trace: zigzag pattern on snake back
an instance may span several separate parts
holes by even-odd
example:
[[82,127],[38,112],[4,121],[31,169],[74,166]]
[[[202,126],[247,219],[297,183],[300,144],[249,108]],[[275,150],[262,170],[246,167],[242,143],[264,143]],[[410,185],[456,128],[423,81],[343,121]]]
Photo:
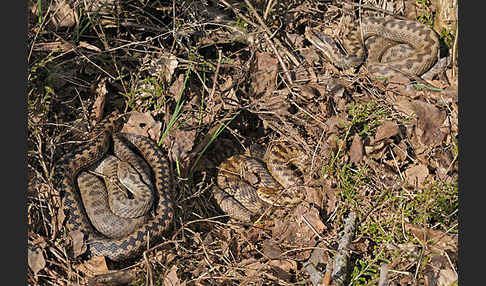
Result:
[[347,27],[349,31],[341,41],[348,55],[344,55],[330,36],[315,31],[307,26],[305,30],[305,37],[324,54],[336,66],[343,69],[354,68],[363,63],[365,56],[365,46],[368,52],[366,66],[371,74],[386,77],[391,77],[400,71],[419,76],[429,70],[436,61],[439,47],[438,35],[429,27],[416,21],[395,19],[396,18],[361,17],[361,25],[357,20]]
[[254,146],[245,154],[231,156],[218,166],[217,185],[213,189],[213,195],[220,208],[232,218],[246,222],[250,222],[254,216],[262,213],[270,205],[281,207],[292,207],[301,202],[306,197],[300,188],[303,184],[302,176],[296,170],[302,171],[302,163],[305,156],[299,148],[286,141],[277,141],[270,144],[266,151]]
[[100,234],[92,225],[88,218],[80,196],[77,190],[75,182],[79,173],[96,163],[105,156],[110,147],[112,135],[121,128],[121,117],[111,116],[102,121],[93,129],[92,138],[89,142],[65,157],[61,161],[58,171],[62,177],[61,189],[64,193],[63,207],[67,212],[68,218],[66,222],[66,227],[70,232],[79,230],[88,237],[88,246],[91,254],[104,256],[114,261],[118,261],[134,257],[140,253],[146,245],[148,237],[152,242],[162,235],[169,227],[173,219],[174,214],[172,196],[172,185],[170,179],[169,161],[156,144],[146,137],[124,133],[120,134],[129,141],[142,156],[153,170],[155,181],[156,197],[154,203],[154,215],[138,227],[131,233],[120,238],[110,238]]

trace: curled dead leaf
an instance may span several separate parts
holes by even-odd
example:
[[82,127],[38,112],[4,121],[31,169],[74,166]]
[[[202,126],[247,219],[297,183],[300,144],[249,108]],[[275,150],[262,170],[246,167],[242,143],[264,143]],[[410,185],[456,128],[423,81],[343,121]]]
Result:
[[166,83],[170,83],[175,70],[179,63],[176,56],[172,54],[168,53],[164,53],[157,57],[153,57],[152,55],[148,55],[144,60],[143,66],[147,69],[150,75],[164,80]]
[[169,89],[169,93],[168,94],[176,101],[180,100],[179,99],[180,94],[182,91],[184,87],[184,80],[185,76],[184,74],[180,74],[176,80],[173,83]]
[[252,259],[244,259],[240,264],[246,275],[246,276],[251,277],[257,277],[259,276],[261,272],[265,271],[268,267],[268,266],[255,260],[251,258]]
[[71,27],[77,24],[78,20],[78,16],[75,10],[71,8],[68,2],[64,0],[56,0],[50,7],[51,13],[50,15],[52,23],[56,29],[58,28]]
[[152,116],[149,111],[143,113],[135,111],[130,113],[130,117],[123,127],[122,132],[145,136],[150,138],[156,142],[160,139],[161,133],[162,123],[154,120]]

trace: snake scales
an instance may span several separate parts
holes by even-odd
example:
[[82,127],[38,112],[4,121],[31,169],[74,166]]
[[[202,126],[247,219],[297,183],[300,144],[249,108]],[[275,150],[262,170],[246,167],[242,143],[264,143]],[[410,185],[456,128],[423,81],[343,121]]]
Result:
[[437,35],[432,29],[421,23],[410,20],[402,20],[393,18],[363,17],[360,24],[356,21],[347,27],[349,31],[342,40],[343,47],[347,51],[347,55],[343,54],[334,41],[330,36],[317,32],[306,26],[305,35],[306,39],[319,49],[336,66],[343,69],[354,68],[362,64],[365,58],[365,46],[368,53],[366,64],[368,71],[372,74],[387,78],[402,72],[408,73],[419,76],[429,70],[435,62],[438,54],[439,42]]
[[214,198],[221,209],[231,217],[238,220],[249,222],[256,215],[262,214],[269,205],[290,207],[294,206],[304,199],[304,195],[300,188],[304,183],[298,171],[303,172],[303,152],[296,146],[286,141],[276,141],[271,144],[265,152],[259,148],[252,148],[245,154],[234,155],[223,161],[218,167],[217,184],[213,191]]
[[[91,140],[64,158],[61,162],[59,171],[62,177],[61,188],[64,192],[63,207],[68,213],[66,226],[69,231],[80,231],[88,237],[88,245],[92,254],[106,257],[114,261],[118,261],[133,257],[139,254],[146,245],[148,238],[152,241],[161,236],[163,232],[169,228],[174,216],[173,205],[171,194],[172,188],[170,180],[170,172],[168,160],[155,143],[146,137],[119,132],[122,122],[122,116],[110,116],[96,125],[92,132]],[[139,153],[152,169],[155,183],[156,195],[153,202],[154,206],[152,216],[134,222],[132,218],[124,219],[115,219],[113,215],[104,209],[108,204],[106,197],[104,201],[99,199],[104,197],[99,194],[98,188],[88,191],[88,206],[83,206],[83,200],[77,190],[76,181],[83,180],[92,186],[97,187],[100,182],[92,177],[82,178],[89,174],[83,171],[90,169],[106,156],[111,147],[113,137],[123,138]],[[86,210],[96,217],[98,221],[111,231],[114,237],[109,237],[96,230],[88,217]],[[125,228],[128,223],[132,228],[128,233]]]

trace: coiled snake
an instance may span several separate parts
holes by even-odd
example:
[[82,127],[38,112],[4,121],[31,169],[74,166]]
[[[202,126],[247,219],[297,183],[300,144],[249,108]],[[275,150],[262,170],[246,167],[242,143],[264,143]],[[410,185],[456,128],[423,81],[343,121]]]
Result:
[[[59,166],[59,171],[62,177],[61,188],[64,192],[63,207],[67,212],[68,216],[66,224],[68,231],[80,231],[88,237],[88,245],[92,254],[106,257],[114,261],[118,261],[135,257],[146,247],[147,240],[154,241],[159,237],[169,228],[174,216],[172,197],[172,185],[170,181],[169,161],[156,144],[147,137],[119,132],[122,122],[122,117],[115,115],[107,118],[96,125],[92,132],[91,141],[64,157]],[[107,197],[99,192],[100,180],[92,177],[82,178],[89,174],[83,171],[92,168],[104,158],[110,149],[114,135],[117,138],[123,138],[139,153],[152,169],[154,178],[154,185],[156,192],[153,202],[154,207],[152,216],[143,219],[117,218],[105,209],[108,205]],[[83,206],[83,200],[77,190],[76,181],[85,181],[93,189],[85,191],[88,196],[87,205]],[[99,220],[93,224],[102,224],[113,237],[104,235],[94,228],[86,211]],[[126,227],[132,227],[128,232]]]
[[343,54],[330,36],[318,32],[306,26],[305,37],[315,46],[336,66],[343,69],[354,68],[360,65],[365,60],[365,46],[368,53],[366,63],[368,71],[372,74],[384,77],[391,77],[401,71],[419,76],[431,68],[435,62],[438,54],[439,42],[437,35],[432,29],[421,23],[410,20],[402,20],[393,18],[363,17],[360,24],[357,20],[347,27],[349,31],[342,39],[342,43],[348,55]]
[[300,148],[286,141],[274,141],[270,145],[265,152],[257,144],[245,154],[234,155],[222,162],[218,167],[217,184],[213,190],[213,195],[220,208],[231,217],[238,220],[249,222],[256,215],[262,214],[268,206],[291,207],[296,205],[306,197],[302,190],[303,180],[298,171],[303,172],[303,163],[305,155]]

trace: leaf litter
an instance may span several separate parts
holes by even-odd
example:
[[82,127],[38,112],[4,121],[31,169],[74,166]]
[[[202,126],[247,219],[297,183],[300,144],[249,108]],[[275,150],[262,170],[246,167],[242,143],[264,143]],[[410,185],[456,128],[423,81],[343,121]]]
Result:
[[[48,82],[53,90],[48,112],[29,112],[31,118],[43,118],[35,122],[53,122],[52,127],[29,123],[29,131],[43,136],[27,138],[32,146],[41,137],[41,143],[52,142],[62,147],[28,155],[29,164],[41,170],[43,164],[53,166],[62,153],[70,149],[65,130],[75,118],[101,118],[115,109],[129,113],[123,131],[149,137],[166,150],[178,174],[175,179],[176,217],[172,232],[161,242],[152,243],[143,257],[130,264],[141,268],[123,279],[147,281],[151,284],[180,285],[296,284],[311,285],[316,283],[311,276],[331,278],[333,262],[338,256],[346,218],[350,212],[356,212],[358,220],[354,238],[347,247],[353,251],[343,264],[355,265],[343,277],[349,281],[365,281],[374,285],[379,279],[380,261],[389,261],[386,279],[393,283],[411,283],[413,276],[425,283],[448,283],[457,280],[457,245],[453,242],[457,227],[457,188],[453,187],[457,179],[457,74],[442,60],[441,72],[428,75],[432,88],[409,88],[407,78],[396,78],[388,84],[357,74],[335,68],[298,33],[319,18],[338,19],[346,8],[327,3],[317,10],[307,1],[292,4],[293,9],[282,8],[281,28],[270,22],[260,23],[249,5],[242,10],[222,1],[214,7],[195,2],[175,7],[153,3],[139,9],[123,5],[117,8],[131,16],[116,24],[110,20],[108,8],[92,15],[91,23],[80,37],[78,54],[71,47],[56,49],[62,41],[42,34],[38,40],[31,41],[33,59],[41,60],[51,53],[65,53],[64,57],[49,59],[58,66],[42,66],[35,73],[33,61],[29,61],[29,73],[37,76],[28,83],[32,93],[42,97],[44,72],[66,69],[70,71],[65,79]],[[255,222],[242,222],[226,217],[216,205],[212,193],[218,164],[231,155],[242,153],[254,143],[268,145],[272,140],[289,140],[302,147],[306,154],[303,192],[307,199],[294,209],[271,208]],[[29,282],[43,284],[59,279],[97,277],[102,281],[111,271],[123,267],[99,257],[86,257],[87,246],[82,233],[72,233],[66,236],[60,230],[52,237],[29,224],[30,230],[61,250],[55,255],[42,248],[28,249]],[[245,29],[253,32],[251,40],[230,44],[215,41],[220,37],[231,35],[228,23],[212,26],[203,23],[212,21],[219,5],[226,6],[236,14],[247,18]],[[52,206],[55,185],[50,188],[30,188],[44,194],[29,197],[31,221],[43,221],[47,229],[59,227],[50,224],[58,219],[59,225],[66,218]],[[32,37],[41,27],[36,22],[39,11],[31,9],[36,17],[30,19],[29,33]],[[322,26],[334,33],[342,29],[340,22],[331,20]],[[441,216],[428,215],[423,201],[429,202]],[[30,183],[53,181],[34,172]],[[70,39],[69,30],[57,30],[60,39]],[[187,25],[176,26],[172,17],[177,12],[178,21],[185,21]],[[402,9],[391,4],[385,7],[395,14]],[[56,29],[68,25],[52,17]],[[306,271],[305,262],[314,264],[314,274]],[[279,31],[272,35],[263,36],[266,30]],[[425,244],[431,250],[421,253]],[[110,55],[111,60],[103,56],[103,51]],[[420,236],[426,228],[427,238]],[[95,5],[86,11],[96,11]],[[70,26],[80,24],[71,20]],[[88,82],[97,82],[94,88]]]

